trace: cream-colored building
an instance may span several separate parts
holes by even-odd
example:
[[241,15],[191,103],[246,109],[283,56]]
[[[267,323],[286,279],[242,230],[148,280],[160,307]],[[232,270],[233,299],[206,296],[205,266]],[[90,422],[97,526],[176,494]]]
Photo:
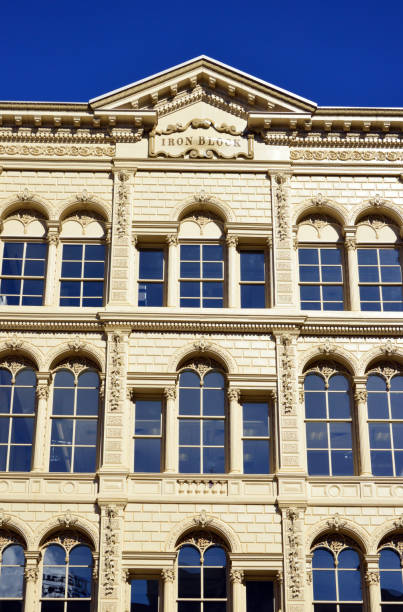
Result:
[[203,56],[84,103],[0,102],[1,303],[0,308],[0,610],[11,612],[264,612],[402,611],[403,505],[403,341],[402,337],[403,109],[324,107]]

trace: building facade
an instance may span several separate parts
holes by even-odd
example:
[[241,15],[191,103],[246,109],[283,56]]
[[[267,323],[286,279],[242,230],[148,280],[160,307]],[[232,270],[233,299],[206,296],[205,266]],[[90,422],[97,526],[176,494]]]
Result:
[[204,56],[84,103],[0,102],[1,303],[0,308],[0,610],[34,612],[306,612],[392,612],[403,609],[403,341],[402,337],[403,109],[337,108],[323,107]]

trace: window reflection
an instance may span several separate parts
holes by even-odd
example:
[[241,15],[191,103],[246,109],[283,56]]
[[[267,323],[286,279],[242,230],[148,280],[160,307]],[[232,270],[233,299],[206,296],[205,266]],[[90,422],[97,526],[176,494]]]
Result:
[[[388,605],[382,606],[382,610],[389,610],[391,612],[403,609],[403,591],[402,564],[400,552],[393,548],[386,547],[381,549],[379,558],[380,580],[381,602]],[[401,542],[401,536],[398,536],[394,544],[398,546]]]
[[[8,610],[22,610],[24,571],[25,558],[22,546],[17,544],[11,544],[2,551],[0,567],[0,606]],[[21,600],[12,602],[9,600]]]
[[195,609],[207,611],[225,612],[227,603],[226,554],[222,547],[213,545],[204,550],[192,545],[185,545],[180,548],[178,556],[178,610],[185,611]]

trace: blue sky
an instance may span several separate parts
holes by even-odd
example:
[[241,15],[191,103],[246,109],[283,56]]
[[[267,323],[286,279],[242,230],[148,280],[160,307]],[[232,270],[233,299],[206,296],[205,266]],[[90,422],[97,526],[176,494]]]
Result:
[[155,0],[151,2],[132,0],[96,1],[78,0],[2,0],[0,38],[1,67],[0,74],[0,100],[85,101],[194,57],[203,53],[323,105],[362,106],[403,106],[403,0],[312,0],[305,2],[294,0],[205,0],[198,2],[190,0]]

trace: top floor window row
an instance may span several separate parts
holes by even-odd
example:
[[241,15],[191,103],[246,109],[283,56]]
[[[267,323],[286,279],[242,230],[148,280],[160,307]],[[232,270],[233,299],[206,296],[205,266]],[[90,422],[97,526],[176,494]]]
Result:
[[[197,211],[181,219],[178,234],[160,237],[143,235],[137,239],[137,247],[129,256],[130,275],[135,282],[129,283],[128,300],[140,307],[229,308],[270,308],[275,306],[275,279],[278,273],[268,228],[264,233],[235,235],[224,231],[223,223],[212,214]],[[393,220],[378,214],[365,215],[358,220],[356,226],[342,229],[335,220],[323,213],[302,217],[295,229],[297,251],[290,251],[289,280],[298,275],[300,309],[326,311],[354,310],[394,312],[403,310],[402,251],[398,228]],[[44,222],[38,216],[19,213],[6,218],[3,230],[3,240],[0,244],[0,304],[14,306],[60,305],[66,307],[86,307],[99,308],[107,304],[111,264],[107,223],[95,213],[77,212],[67,216],[61,225],[61,232],[56,234],[53,227],[46,230]],[[16,229],[21,219],[27,217],[23,232]]]

